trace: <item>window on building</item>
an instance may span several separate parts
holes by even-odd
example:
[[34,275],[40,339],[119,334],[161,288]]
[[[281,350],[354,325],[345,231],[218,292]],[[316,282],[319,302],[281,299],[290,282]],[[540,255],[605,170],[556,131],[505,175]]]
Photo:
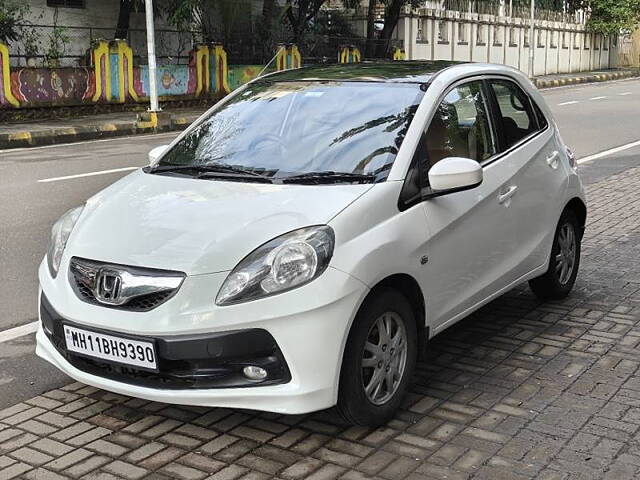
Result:
[[460,22],[459,24],[458,22],[458,43],[466,44],[467,42],[467,24],[465,23]]
[[553,30],[549,32],[550,38],[550,47],[553,48],[557,48],[557,31]]
[[55,8],[78,8],[82,9],[86,8],[85,0],[47,0],[47,6]]
[[518,30],[514,27],[510,27],[509,32],[509,45],[512,46],[517,46],[518,44]]
[[524,43],[523,41],[524,47],[529,47],[530,43],[530,30],[526,29],[524,33]]
[[591,39],[591,35],[589,34],[584,34],[584,49],[589,49],[590,47]]
[[438,23],[438,42],[441,43],[448,43],[449,40],[448,35],[449,37],[448,26],[448,22],[441,19]]
[[428,32],[427,30],[428,26],[428,22],[426,18],[419,18],[418,21],[418,28],[417,37],[416,39],[418,43],[428,43]]
[[562,48],[566,49],[567,47],[568,49],[568,35],[566,31],[563,31],[562,34]]
[[595,50],[599,50],[600,48],[601,36],[598,34],[597,33],[594,37],[594,48]]
[[574,33],[574,40],[573,45],[574,49],[579,49],[580,47],[580,37],[578,33],[576,33],[578,32]]
[[502,46],[503,42],[503,27],[499,25],[495,25],[494,28],[494,32],[493,45],[496,46]]
[[480,23],[478,25],[477,23],[476,40],[476,44],[479,45],[484,45],[486,44],[485,35],[486,35],[485,30],[485,25]]
[[545,41],[546,31],[542,29],[538,29],[537,32],[537,47],[540,48],[544,48],[545,46]]

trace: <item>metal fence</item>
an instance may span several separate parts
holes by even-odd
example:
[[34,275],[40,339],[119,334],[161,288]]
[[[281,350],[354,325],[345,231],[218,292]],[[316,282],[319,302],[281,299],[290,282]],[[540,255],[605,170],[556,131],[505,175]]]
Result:
[[[62,66],[89,66],[91,62],[89,53],[92,43],[98,40],[113,40],[115,33],[115,28],[44,25],[20,25],[21,39],[11,44],[10,55],[12,64],[16,66],[26,65],[29,58],[38,65],[51,64],[58,64]],[[159,63],[168,64],[188,64],[189,52],[193,47],[195,39],[195,33],[168,29],[156,29],[156,54]],[[130,29],[127,36],[128,41],[134,52],[134,62],[138,64],[147,64],[146,29]]]
[[[10,53],[11,62],[13,66],[91,66],[91,45],[98,40],[112,40],[115,35],[115,28],[93,27],[78,27],[47,25],[20,25],[22,36],[19,40],[11,44]],[[223,42],[230,64],[240,64],[255,65],[265,64],[274,56],[278,43],[286,43],[290,38],[289,32],[284,30],[271,33],[268,39],[261,38],[257,33],[249,32],[235,35]],[[348,45],[357,46],[365,57],[366,47],[366,39],[362,37],[327,35],[310,32],[298,44],[304,63],[334,63],[338,61],[338,54],[340,47]],[[156,39],[156,56],[159,64],[186,64],[189,60],[189,54],[200,35],[194,32],[165,29],[157,29],[155,33]],[[127,40],[133,51],[135,65],[144,65],[148,63],[147,58],[146,29],[129,29]],[[402,47],[402,41],[396,40],[384,41],[376,38],[372,40],[368,57],[389,57],[392,47]]]
[[[504,1],[496,0],[441,0],[427,2],[427,7],[443,10],[456,11],[466,13],[486,14],[498,16],[504,16],[516,18],[530,18],[530,4],[529,0],[508,0]],[[571,12],[567,10],[566,3],[561,0],[536,0],[535,6],[534,15],[537,20],[572,22],[573,23],[583,23],[585,19],[585,15],[583,11],[579,11]]]

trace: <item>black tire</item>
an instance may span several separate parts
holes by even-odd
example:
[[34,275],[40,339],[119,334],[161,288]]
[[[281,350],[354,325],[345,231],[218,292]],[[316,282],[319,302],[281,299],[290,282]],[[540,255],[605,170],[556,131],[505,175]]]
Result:
[[[377,426],[384,424],[390,420],[399,406],[411,380],[416,361],[417,349],[417,336],[415,316],[410,304],[402,294],[392,289],[382,289],[373,292],[365,301],[357,314],[349,334],[344,353],[339,388],[337,410],[347,422],[358,425]],[[401,321],[406,335],[406,359],[402,373],[395,375],[391,383],[398,385],[387,393],[391,397],[378,404],[374,403],[365,392],[365,381],[372,382],[376,367],[363,367],[365,351],[365,344],[378,330],[379,320],[384,318],[395,324]],[[386,379],[380,380],[381,386],[389,384],[383,371],[389,372],[389,367],[401,363],[398,359],[405,355],[398,349],[394,352],[389,348],[386,353],[386,364],[376,370]],[[378,342],[383,343],[383,339],[378,336]],[[366,378],[370,371],[372,377]],[[394,340],[389,338],[390,345]]]
[[[565,298],[571,291],[574,285],[579,268],[580,260],[582,230],[579,222],[573,211],[569,210],[565,210],[560,219],[555,233],[549,265],[547,272],[541,276],[529,281],[529,286],[536,296],[544,300],[556,300]],[[557,271],[558,262],[557,256],[561,254],[561,247],[560,240],[561,232],[566,228],[570,229],[573,233],[573,237],[575,240],[575,257],[571,272],[566,279],[561,278],[561,272]]]

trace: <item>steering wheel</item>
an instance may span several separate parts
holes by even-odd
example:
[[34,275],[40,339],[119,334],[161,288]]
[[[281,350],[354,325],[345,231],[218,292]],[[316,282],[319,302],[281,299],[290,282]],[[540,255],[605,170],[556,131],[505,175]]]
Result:
[[278,145],[281,149],[286,151],[288,148],[281,137],[275,134],[265,134],[253,140],[252,140],[248,146],[248,150],[251,151],[259,150],[261,148],[260,145],[266,143],[274,143]]

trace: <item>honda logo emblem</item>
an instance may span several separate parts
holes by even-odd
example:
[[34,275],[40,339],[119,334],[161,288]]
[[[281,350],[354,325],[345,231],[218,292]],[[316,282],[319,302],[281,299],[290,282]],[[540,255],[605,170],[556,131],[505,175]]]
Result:
[[122,279],[118,271],[107,269],[100,269],[97,274],[96,277],[94,293],[97,300],[104,304],[117,305],[122,303],[121,295],[122,289]]

